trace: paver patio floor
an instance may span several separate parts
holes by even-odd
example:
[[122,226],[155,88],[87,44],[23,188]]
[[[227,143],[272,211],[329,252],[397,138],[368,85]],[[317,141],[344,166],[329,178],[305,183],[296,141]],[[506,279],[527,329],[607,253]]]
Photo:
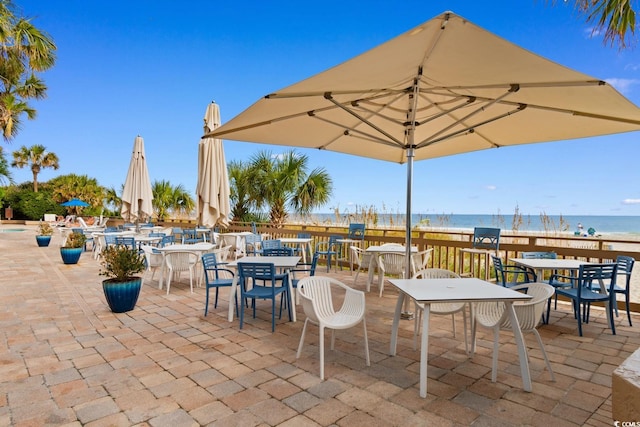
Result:
[[[509,332],[502,332],[498,381],[491,384],[492,333],[480,329],[477,353],[471,358],[464,352],[462,316],[457,316],[458,338],[453,338],[450,317],[432,316],[429,353],[429,386],[427,399],[419,398],[419,352],[413,349],[413,321],[402,321],[396,357],[388,356],[391,324],[397,293],[389,284],[380,299],[375,286],[366,298],[371,367],[365,366],[361,327],[336,332],[336,351],[326,350],[325,381],[319,381],[318,328],[310,327],[301,359],[295,357],[304,317],[298,306],[298,322],[278,321],[275,333],[271,333],[269,303],[260,304],[256,320],[247,309],[245,327],[240,331],[238,321],[227,322],[228,290],[222,290],[219,306],[204,317],[204,288],[189,292],[188,280],[172,284],[170,296],[157,288],[157,280],[146,281],[135,310],[121,314],[111,313],[104,299],[98,262],[86,251],[77,265],[64,265],[60,259],[58,234],[47,249],[36,247],[34,227],[22,232],[0,233],[0,327],[0,426],[84,425],[89,426],[186,426],[205,425],[228,426],[391,426],[395,425],[480,426],[532,425],[537,426],[611,426],[611,372],[640,346],[636,327],[629,327],[623,312],[616,320],[617,336],[610,333],[603,310],[593,309],[591,322],[584,326],[584,337],[578,337],[576,323],[566,303],[553,310],[550,324],[539,327],[556,376],[556,382],[551,381],[534,337],[526,334],[534,389],[531,393],[523,392],[514,340]],[[361,274],[355,286],[349,271],[330,274],[359,289],[364,289],[365,275]],[[640,316],[634,315],[634,323],[640,325]]]

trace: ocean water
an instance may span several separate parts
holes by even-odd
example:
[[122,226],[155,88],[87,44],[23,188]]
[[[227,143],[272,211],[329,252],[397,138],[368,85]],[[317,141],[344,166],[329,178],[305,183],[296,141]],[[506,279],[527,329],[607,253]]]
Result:
[[[496,227],[506,230],[531,231],[554,231],[573,232],[578,229],[578,224],[582,224],[584,231],[592,228],[598,233],[640,235],[640,216],[593,216],[585,215],[567,216],[545,215],[543,219],[540,215],[522,215],[520,223],[514,226],[514,215],[497,215],[445,214],[440,215],[424,214],[413,214],[411,223],[414,227],[418,225],[441,228],[471,230],[475,227]],[[385,214],[379,214],[377,226],[405,226],[405,216],[400,214],[389,215]],[[322,222],[337,222],[334,214],[313,214],[312,217]],[[339,220],[344,223],[353,222],[361,222],[362,218],[346,217]]]

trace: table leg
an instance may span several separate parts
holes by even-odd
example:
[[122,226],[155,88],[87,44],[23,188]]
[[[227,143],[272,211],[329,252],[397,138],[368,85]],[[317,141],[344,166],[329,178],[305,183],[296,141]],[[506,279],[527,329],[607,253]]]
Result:
[[368,274],[368,276],[366,286],[366,291],[369,292],[370,290],[371,283],[373,282],[374,270],[376,267],[377,269],[377,264],[375,258],[375,254],[372,254],[369,259]]
[[527,349],[523,336],[513,305],[513,301],[505,301],[506,307],[509,317],[517,346],[523,384],[524,391],[531,392],[532,390],[532,386],[529,367]]
[[392,326],[392,330],[390,346],[390,355],[395,357],[396,353],[397,341],[400,316],[405,298],[404,292],[399,292],[395,310],[394,315]]
[[[229,302],[228,321],[231,322],[233,321],[234,305],[235,298],[237,290],[238,283],[238,274],[235,274],[233,278],[231,287],[230,291]],[[244,309],[243,305],[242,307],[243,302],[241,300],[240,303],[239,309]]]
[[287,271],[287,280],[289,288],[289,297],[290,299],[289,303],[291,308],[292,314],[292,320],[294,323],[297,321],[296,310],[296,306],[294,302],[295,301],[294,294],[293,283],[292,283],[290,271]]
[[306,245],[304,244],[300,244],[299,246],[302,256],[302,260],[305,265],[306,263],[306,258],[307,260],[306,253]]
[[428,356],[429,325],[430,311],[430,303],[425,303],[422,318],[423,319],[421,343],[420,368],[420,397],[426,398],[427,394],[427,378]]
[[163,282],[165,271],[165,252],[162,252],[162,259],[160,276],[159,281],[159,289],[161,290],[163,287]]

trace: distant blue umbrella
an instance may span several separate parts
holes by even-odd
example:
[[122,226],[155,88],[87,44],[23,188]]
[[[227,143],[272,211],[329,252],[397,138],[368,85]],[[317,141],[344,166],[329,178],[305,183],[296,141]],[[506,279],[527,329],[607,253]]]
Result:
[[61,203],[61,206],[68,207],[86,207],[90,206],[89,204],[79,199],[75,198],[63,203]]

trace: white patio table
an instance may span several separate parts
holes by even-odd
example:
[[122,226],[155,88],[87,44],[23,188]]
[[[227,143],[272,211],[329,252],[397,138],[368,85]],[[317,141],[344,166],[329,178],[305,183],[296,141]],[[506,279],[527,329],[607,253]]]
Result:
[[286,244],[297,245],[300,249],[302,255],[302,259],[303,263],[306,263],[307,255],[307,251],[311,256],[311,246],[312,238],[279,238],[282,244]]
[[236,260],[240,256],[245,256],[245,237],[253,233],[249,232],[230,232],[228,233],[221,233],[218,237],[223,240],[220,246],[224,246],[231,245],[231,249],[234,253]]
[[581,265],[590,264],[590,262],[581,260],[571,259],[549,259],[537,258],[533,259],[517,258],[510,258],[509,260],[514,263],[521,266],[533,269],[536,273],[537,277],[542,281],[544,270],[566,270],[571,272],[572,274],[578,270]]
[[[524,391],[531,391],[532,387],[528,361],[527,350],[513,306],[513,301],[527,301],[531,296],[476,278],[458,278],[456,279],[391,279],[390,283],[400,291],[395,309],[392,330],[390,348],[390,353],[393,357],[396,353],[398,329],[403,304],[406,295],[424,305],[424,314],[422,318],[422,326],[420,364],[420,396],[424,398],[427,394],[428,343],[430,308],[431,303],[498,301],[504,302],[509,316],[518,350],[523,385]],[[475,343],[472,343],[472,355],[475,349]]]
[[[226,268],[237,268],[237,265],[241,263],[272,263],[278,269],[284,269],[287,273],[299,263],[301,257],[297,256],[246,256],[242,258],[231,262],[225,265]],[[229,299],[229,305],[228,320],[229,322],[233,321],[234,306],[233,302],[237,291],[238,274],[235,274],[232,284]],[[288,278],[290,299],[289,304],[291,304],[293,322],[296,322],[296,312],[294,302],[292,279]]]

